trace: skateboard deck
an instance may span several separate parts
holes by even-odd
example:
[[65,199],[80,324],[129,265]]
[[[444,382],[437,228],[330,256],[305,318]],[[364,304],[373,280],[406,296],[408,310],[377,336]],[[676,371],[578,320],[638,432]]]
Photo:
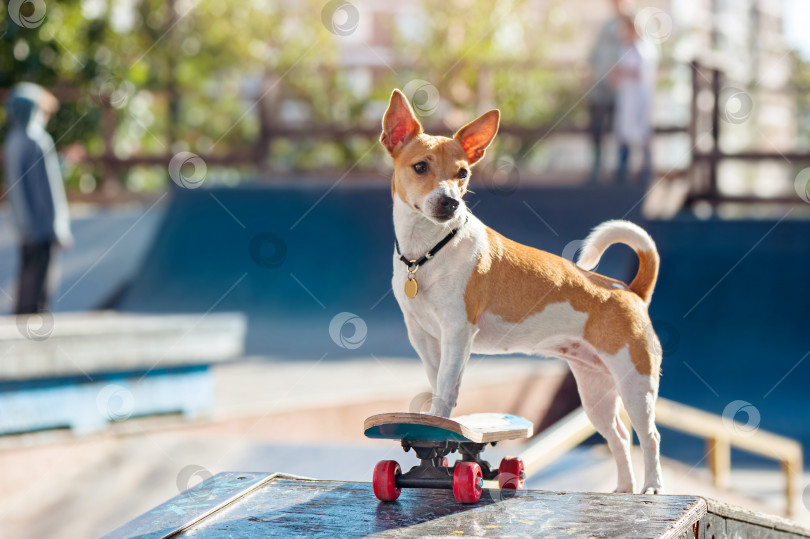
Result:
[[507,440],[530,438],[533,433],[533,425],[529,420],[512,414],[490,413],[480,413],[448,418],[419,413],[385,413],[368,417],[364,422],[365,435],[370,438],[435,442],[453,441],[458,442],[489,443]]

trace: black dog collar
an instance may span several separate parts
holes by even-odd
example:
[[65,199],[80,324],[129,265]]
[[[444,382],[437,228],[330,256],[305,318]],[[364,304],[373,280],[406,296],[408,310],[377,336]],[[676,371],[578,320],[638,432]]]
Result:
[[429,251],[419,259],[409,260],[401,253],[400,247],[397,239],[395,237],[395,246],[397,254],[400,256],[400,260],[408,267],[410,273],[414,273],[417,268],[424,264],[439,252],[458,232],[468,221],[470,215],[467,215],[463,224],[457,228],[454,229],[441,240]]
[[414,275],[418,269],[440,251],[458,232],[467,223],[469,218],[468,213],[463,224],[452,231],[440,241],[429,251],[419,259],[409,260],[401,253],[400,247],[397,239],[395,237],[395,243],[396,251],[399,256],[401,261],[407,266],[408,276],[404,289],[406,295],[410,298],[415,298],[418,293],[419,287]]

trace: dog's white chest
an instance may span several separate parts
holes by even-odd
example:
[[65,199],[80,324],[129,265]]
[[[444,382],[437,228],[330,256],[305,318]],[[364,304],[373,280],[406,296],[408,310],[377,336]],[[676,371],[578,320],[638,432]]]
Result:
[[[407,323],[417,320],[420,326],[433,337],[440,339],[442,328],[466,322],[467,317],[464,296],[467,281],[475,265],[475,261],[472,256],[472,241],[468,238],[462,238],[456,243],[448,246],[418,269],[415,274],[409,274],[407,266],[395,255],[393,260],[394,268],[392,283],[394,295],[404,315]],[[417,292],[413,298],[406,293],[409,276],[414,279]]]
[[[416,281],[417,293],[412,298],[407,292],[409,275],[405,266],[395,257],[392,284],[394,295],[406,319],[418,319],[428,332],[438,338],[442,319],[440,312],[458,302],[460,297],[458,289],[438,274],[442,273],[438,267],[420,269],[412,278]],[[435,260],[427,263],[434,264]]]

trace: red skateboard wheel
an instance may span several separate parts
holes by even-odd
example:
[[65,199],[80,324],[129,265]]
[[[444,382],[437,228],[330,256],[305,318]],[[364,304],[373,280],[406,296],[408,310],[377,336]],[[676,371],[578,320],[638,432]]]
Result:
[[476,462],[459,462],[455,468],[453,480],[453,491],[455,499],[461,503],[475,503],[480,499],[483,487],[483,480],[481,468]]
[[397,499],[401,493],[401,489],[396,487],[396,477],[401,474],[401,470],[400,466],[396,461],[390,460],[383,460],[376,465],[374,470],[372,483],[375,496],[382,501],[389,502]]
[[498,481],[500,489],[509,489],[522,490],[524,487],[525,474],[523,461],[517,457],[510,457],[503,458],[500,464],[498,474]]

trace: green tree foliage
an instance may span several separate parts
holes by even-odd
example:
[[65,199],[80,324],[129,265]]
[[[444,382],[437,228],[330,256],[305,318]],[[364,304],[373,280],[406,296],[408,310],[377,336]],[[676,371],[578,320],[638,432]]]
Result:
[[[562,0],[552,1],[540,12],[528,0],[510,0],[495,3],[467,0],[414,3],[411,19],[374,20],[376,31],[390,31],[391,68],[373,72],[371,92],[357,92],[352,70],[345,67],[340,56],[346,42],[329,30],[322,16],[326,1],[133,0],[125,3],[108,0],[44,0],[46,14],[41,23],[27,29],[7,17],[0,18],[0,91],[20,81],[32,81],[52,89],[64,104],[50,126],[60,148],[79,141],[92,157],[170,156],[184,150],[224,160],[229,156],[266,156],[265,163],[274,170],[345,169],[359,161],[358,169],[377,169],[384,161],[380,150],[371,151],[376,136],[299,139],[274,138],[268,147],[257,147],[261,126],[260,115],[266,115],[268,126],[279,125],[282,107],[297,106],[308,112],[305,124],[346,127],[379,125],[379,112],[393,87],[404,87],[410,80],[424,79],[436,88],[447,111],[458,111],[458,119],[475,113],[479,95],[486,91],[502,110],[504,123],[531,126],[555,121],[572,104],[570,88],[578,83],[573,72],[561,73],[550,64],[555,48],[571,35],[569,25],[554,20]],[[145,189],[165,186],[166,166],[158,161],[150,171],[132,169],[118,175],[130,188]],[[72,186],[88,190],[81,177],[102,175],[102,169],[83,165],[71,177]],[[260,172],[249,165],[229,169],[249,176]],[[25,13],[36,5],[28,1],[21,6]],[[527,146],[518,140],[509,151]],[[5,129],[4,113],[0,113],[0,126]]]

